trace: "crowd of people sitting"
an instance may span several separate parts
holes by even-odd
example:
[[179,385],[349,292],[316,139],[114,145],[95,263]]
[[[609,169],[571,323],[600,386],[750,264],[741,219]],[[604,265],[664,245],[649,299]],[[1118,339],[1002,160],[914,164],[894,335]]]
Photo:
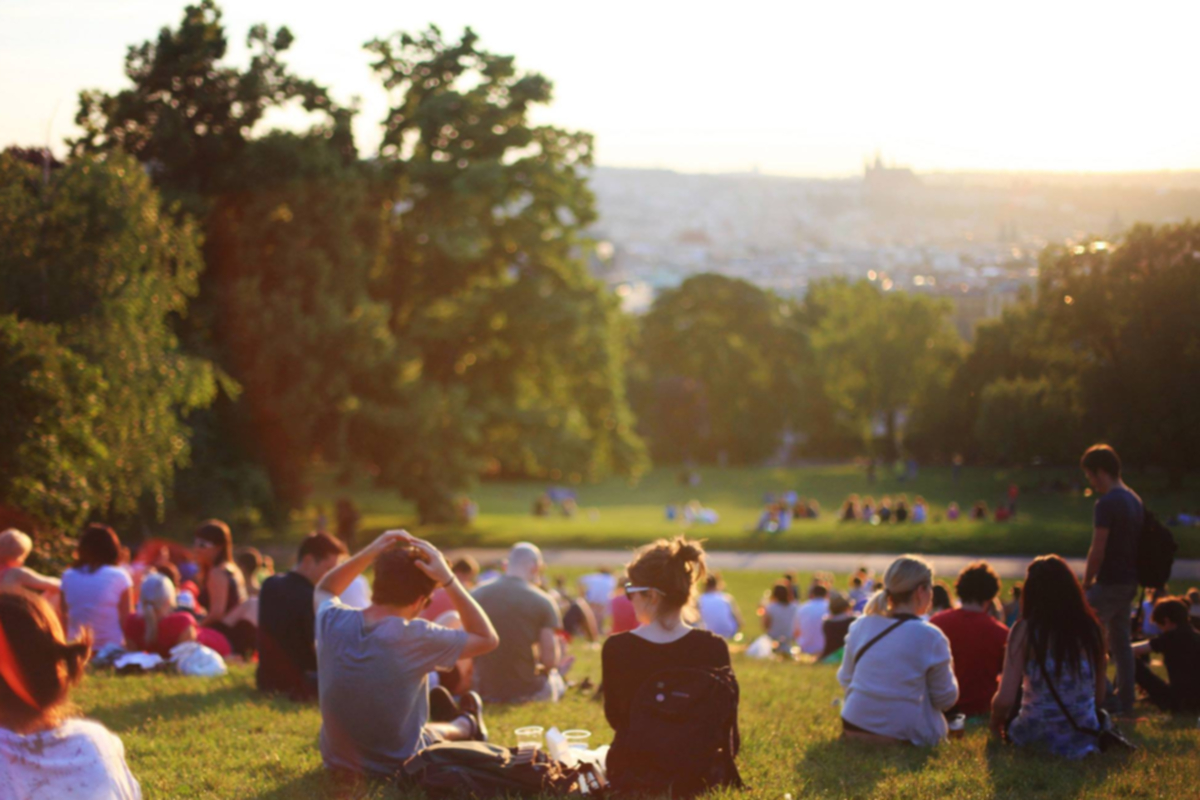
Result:
[[[197,529],[190,562],[161,547],[131,559],[110,527],[90,524],[79,539],[76,563],[57,580],[24,567],[32,542],[19,530],[0,533],[0,759],[16,797],[139,797],[119,739],[98,724],[69,716],[69,696],[90,660],[112,647],[166,654],[179,644],[198,643],[233,656],[255,654],[257,689],[317,703],[321,718],[319,749],[326,768],[338,773],[396,776],[412,756],[440,742],[487,741],[486,703],[558,702],[566,691],[573,639],[603,640],[599,694],[614,734],[606,765],[613,788],[692,793],[714,783],[740,785],[735,760],[741,745],[731,647],[741,649],[746,620],[698,543],[679,536],[638,549],[620,577],[606,568],[582,577],[574,591],[562,578],[550,585],[541,551],[531,543],[516,544],[505,561],[484,572],[467,556],[451,562],[431,543],[401,530],[388,531],[351,556],[343,542],[320,531],[301,541],[291,571],[266,575],[270,565],[257,551],[234,552],[229,527],[213,519]],[[924,559],[898,557],[880,578],[861,568],[840,591],[831,575],[819,575],[803,590],[791,573],[772,586],[758,613],[773,652],[807,662],[838,664],[843,737],[861,742],[934,746],[977,717],[1004,741],[1073,759],[1099,750],[1101,731],[1113,733],[1111,718],[1132,719],[1135,685],[1153,705],[1170,712],[1200,712],[1200,590],[1183,597],[1153,596],[1134,612],[1132,543],[1143,512],[1137,496],[1122,483],[1115,452],[1091,449],[1082,463],[1100,497],[1095,510],[1096,533],[1083,581],[1055,554],[1035,558],[1005,605],[997,572],[981,560],[958,573],[953,599]],[[665,760],[640,708],[653,678],[664,701],[667,681],[696,680],[699,674],[732,709],[723,744],[685,777],[662,778]],[[1165,679],[1146,663],[1152,652],[1164,657]],[[1106,681],[1110,653],[1117,666],[1115,686]]]
[[985,500],[978,500],[965,513],[958,503],[953,501],[947,504],[944,514],[933,512],[925,498],[919,495],[910,502],[907,495],[901,494],[895,497],[886,495],[877,500],[872,496],[849,495],[842,505],[837,519],[842,522],[861,522],[875,525],[950,521],[954,522],[964,518],[974,521],[1008,522],[1016,516],[1015,487],[1010,487],[1009,499],[999,503],[992,512]]

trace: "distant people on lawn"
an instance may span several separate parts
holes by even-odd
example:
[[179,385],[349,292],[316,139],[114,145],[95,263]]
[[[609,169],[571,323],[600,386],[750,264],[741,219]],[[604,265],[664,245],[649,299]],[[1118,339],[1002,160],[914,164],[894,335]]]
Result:
[[933,746],[948,736],[948,727],[944,712],[952,708],[958,700],[958,686],[953,673],[949,641],[940,629],[920,619],[932,602],[933,570],[927,562],[915,556],[903,556],[892,563],[885,574],[882,589],[872,597],[863,616],[850,625],[838,678],[846,694],[842,709],[843,733],[847,738],[880,743],[906,742],[921,746]]
[[1019,582],[1010,587],[1010,602],[1003,604],[1004,622],[1010,629],[1020,617],[1021,603],[1023,588],[1023,584]]
[[796,604],[793,599],[792,589],[782,580],[773,586],[768,599],[761,610],[763,628],[773,643],[775,651],[782,654],[790,653],[794,640]]
[[809,590],[807,600],[795,608],[793,615],[793,632],[800,652],[806,655],[819,656],[824,652],[825,642],[823,623],[830,610],[828,586],[815,581]]
[[993,618],[990,613],[1000,589],[1000,578],[986,561],[971,563],[958,574],[955,590],[961,605],[956,609],[945,610],[932,616],[930,622],[945,634],[950,644],[955,676],[959,687],[959,700],[954,710],[969,717],[989,714],[1003,668],[1008,634],[1007,626]]
[[133,611],[134,596],[133,582],[129,574],[118,566],[121,555],[121,546],[116,533],[106,525],[92,523],[87,526],[79,540],[75,565],[64,573],[61,584],[64,616],[69,638],[80,639],[84,626],[92,630],[92,645],[97,651],[109,646],[124,647],[124,624]]
[[835,656],[839,664],[849,627],[858,618],[847,597],[836,591],[829,594],[829,612],[822,621],[822,630],[824,638],[824,648],[817,660],[822,661]]
[[961,516],[961,510],[958,503],[953,501],[948,504],[946,517],[948,521],[958,521]]
[[1135,692],[1135,668],[1131,637],[1130,610],[1137,593],[1137,544],[1144,521],[1144,509],[1141,499],[1122,481],[1120,460],[1115,450],[1106,445],[1095,445],[1087,450],[1081,458],[1081,469],[1098,496],[1093,513],[1093,537],[1087,560],[1084,583],[1088,601],[1106,630],[1108,647],[1116,667],[1115,706],[1121,716],[1131,716],[1134,710]]
[[122,741],[98,722],[70,717],[69,691],[81,681],[91,653],[91,631],[85,627],[81,636],[67,641],[56,613],[43,597],[18,587],[0,590],[0,797],[16,800],[141,800],[140,786],[128,768]]
[[974,521],[987,521],[989,516],[988,507],[987,502],[980,500],[974,504],[970,513],[970,519]]
[[[628,582],[623,590],[634,605],[640,625],[635,630],[612,636],[605,642],[602,652],[602,675],[605,716],[615,732],[607,763],[608,774],[615,788],[620,788],[627,775],[638,772],[645,755],[627,744],[636,733],[630,730],[632,708],[636,695],[644,683],[665,670],[692,669],[731,670],[728,646],[723,638],[714,632],[691,628],[683,618],[683,611],[691,602],[695,585],[706,573],[704,551],[699,543],[680,537],[671,540],[660,540],[638,550],[627,569]],[[731,757],[737,756],[739,741],[735,721]],[[664,791],[683,787],[643,787],[639,789]]]
[[555,587],[550,593],[552,598],[558,603],[563,622],[563,628],[567,635],[573,638],[582,638],[590,642],[600,641],[601,635],[590,607],[582,597],[572,596],[564,577],[555,578]]
[[1195,713],[1200,712],[1200,635],[1191,624],[1189,604],[1184,598],[1168,597],[1158,600],[1152,611],[1153,622],[1162,632],[1148,640],[1136,643],[1133,647],[1135,656],[1147,656],[1152,652],[1162,654],[1168,677],[1166,682],[1157,675],[1139,658],[1135,661],[1136,683],[1147,693],[1149,700],[1164,711]]
[[704,592],[697,598],[697,605],[703,626],[707,630],[727,640],[733,638],[741,631],[743,624],[742,616],[735,599],[725,591],[719,575],[713,572],[706,579]]
[[199,605],[205,608],[207,612],[200,625],[218,632],[228,640],[235,655],[246,656],[253,653],[257,643],[257,606],[245,606],[249,598],[242,573],[233,559],[232,535],[228,526],[222,521],[214,519],[201,524],[194,535],[194,554],[201,568]]
[[[487,615],[456,578],[444,556],[432,545],[401,530],[387,531],[353,557],[328,572],[318,583],[312,597],[316,613],[316,643],[321,717],[320,746],[323,762],[328,769],[392,777],[414,753],[439,741],[487,740],[481,702],[475,693],[465,693],[457,703],[442,689],[434,697],[439,712],[432,715],[428,676],[431,671],[452,668],[459,659],[481,656],[494,650],[500,641]],[[463,630],[452,630],[419,618],[437,587],[446,588],[462,621]],[[372,605],[362,610],[348,608],[337,598],[356,577],[373,565]]]
[[564,653],[559,639],[562,623],[557,603],[538,586],[544,567],[541,551],[531,543],[517,543],[509,553],[506,575],[475,590],[474,597],[492,622],[499,637],[499,646],[475,661],[475,676],[479,693],[489,702],[519,703],[545,700],[556,701],[561,698],[562,678],[557,674],[564,662]]
[[315,645],[315,618],[314,597],[316,586],[347,554],[345,543],[327,533],[313,533],[305,537],[298,548],[295,566],[290,571],[269,577],[263,582],[259,597],[259,623],[257,631],[258,663],[256,669],[256,685],[259,691],[283,693],[297,700],[315,699],[317,695],[317,657]]
[[1010,742],[1068,758],[1081,758],[1098,750],[1097,737],[1077,731],[1060,708],[1057,697],[1079,726],[1095,729],[1102,724],[1098,714],[1106,694],[1106,664],[1103,629],[1068,564],[1056,555],[1038,557],[1028,567],[1022,595],[1022,615],[1009,634],[1001,684],[992,704],[991,729]]

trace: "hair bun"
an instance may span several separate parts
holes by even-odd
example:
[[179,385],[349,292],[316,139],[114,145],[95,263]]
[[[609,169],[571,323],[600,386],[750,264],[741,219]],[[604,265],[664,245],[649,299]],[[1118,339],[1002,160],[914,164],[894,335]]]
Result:
[[705,554],[703,549],[698,542],[688,541],[685,537],[679,536],[671,544],[671,559],[680,561],[685,564],[690,563],[700,563],[704,557]]

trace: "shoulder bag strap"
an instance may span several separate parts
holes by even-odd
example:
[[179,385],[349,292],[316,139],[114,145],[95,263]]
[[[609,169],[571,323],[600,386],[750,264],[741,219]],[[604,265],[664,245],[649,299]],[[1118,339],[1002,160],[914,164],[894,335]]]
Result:
[[1044,662],[1044,658],[1038,658],[1038,665],[1044,680],[1052,696],[1060,710],[1064,715],[1072,728],[1078,732],[1098,737],[1101,732],[1094,729],[1084,728],[1077,724],[1073,716],[1062,701],[1050,676]]
[[899,619],[893,624],[870,640],[862,649],[855,654],[854,661],[855,667],[867,651],[882,639],[895,630],[901,625],[913,618],[913,617],[906,616]]

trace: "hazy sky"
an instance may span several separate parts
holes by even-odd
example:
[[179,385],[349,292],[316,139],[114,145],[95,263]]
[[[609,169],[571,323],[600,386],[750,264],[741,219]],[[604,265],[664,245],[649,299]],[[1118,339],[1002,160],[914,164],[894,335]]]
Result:
[[[364,102],[356,133],[360,147],[373,153],[387,97],[372,77],[361,45],[372,37],[437,23],[449,37],[471,24],[490,50],[513,54],[524,69],[541,71],[556,83],[556,100],[537,119],[596,133],[599,164],[699,171],[760,170],[771,173],[829,176],[857,173],[865,156],[880,148],[887,159],[925,170],[1143,170],[1200,168],[1200,103],[1196,103],[1198,2],[928,2],[924,0],[733,2],[479,0],[287,2],[280,0],[225,0],[225,17],[235,60],[244,57],[244,33],[255,22],[289,26],[298,39],[287,57],[296,72],[328,84],[342,101],[359,94]],[[72,132],[78,92],[84,88],[120,89],[125,48],[179,22],[184,3],[173,0],[0,0],[0,145],[23,144],[59,143]]]

